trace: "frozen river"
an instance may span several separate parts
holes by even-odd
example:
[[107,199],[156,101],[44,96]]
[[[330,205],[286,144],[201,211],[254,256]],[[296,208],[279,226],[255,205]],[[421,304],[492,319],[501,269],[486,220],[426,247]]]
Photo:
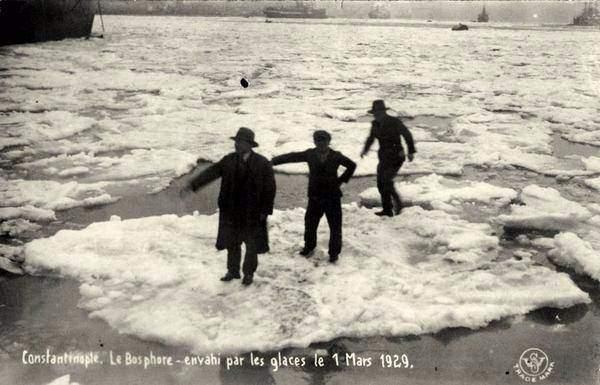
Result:
[[[461,33],[442,28],[361,22],[265,23],[261,18],[105,17],[105,39],[71,40],[0,48],[0,224],[3,237],[2,254],[22,261],[29,277],[4,277],[0,293],[0,363],[15,377],[27,373],[35,384],[69,372],[89,378],[81,383],[102,383],[90,371],[22,367],[18,362],[22,350],[109,350],[102,342],[70,335],[68,329],[112,343],[119,350],[167,349],[168,354],[274,352],[290,348],[299,356],[314,342],[331,351],[340,337],[345,349],[370,353],[408,349],[419,367],[412,378],[427,383],[436,379],[425,360],[428,348],[444,351],[433,358],[443,365],[453,365],[445,355],[458,350],[462,369],[447,377],[463,384],[458,372],[484,379],[510,369],[522,350],[545,339],[543,346],[581,374],[554,378],[577,384],[595,378],[592,358],[576,365],[563,341],[577,341],[589,355],[596,351],[600,238],[600,53],[597,31],[533,30],[480,28]],[[301,246],[305,183],[301,166],[279,168],[277,209],[270,221],[272,252],[261,258],[256,285],[248,289],[224,285],[217,279],[224,270],[224,256],[214,250],[214,187],[183,203],[176,192],[198,160],[213,162],[233,149],[230,138],[241,125],[256,131],[259,151],[267,157],[309,147],[315,128],[332,132],[332,146],[357,161],[359,176],[346,187],[344,213],[345,249],[337,266],[326,264],[326,226],[322,222],[319,249],[312,263],[294,256]],[[404,118],[418,143],[415,161],[403,167],[397,186],[411,206],[399,217],[382,221],[366,207],[378,204],[374,184],[376,152],[361,160],[359,155],[371,124],[367,112],[373,99],[382,99]],[[347,373],[288,370],[258,374],[258,380],[287,384],[343,381]],[[473,355],[491,342],[497,347],[485,352],[494,363],[488,372],[476,372]],[[158,382],[186,383],[194,372],[161,370]],[[493,333],[456,338],[448,331],[485,328]],[[230,383],[240,380],[227,371],[213,380]],[[63,316],[67,329],[45,319]],[[110,372],[107,376],[129,376],[125,368]],[[377,371],[378,384],[394,373]],[[502,351],[502,337],[513,343]],[[249,88],[240,87],[240,78],[248,79]],[[368,371],[351,372],[360,379]],[[114,331],[128,335],[121,341]]]

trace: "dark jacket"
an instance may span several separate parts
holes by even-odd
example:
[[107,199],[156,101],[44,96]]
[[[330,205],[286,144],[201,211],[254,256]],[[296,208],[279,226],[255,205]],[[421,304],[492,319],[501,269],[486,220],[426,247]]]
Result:
[[364,148],[365,153],[369,150],[375,139],[378,139],[379,145],[378,157],[381,162],[390,161],[394,162],[405,156],[401,140],[402,135],[407,145],[409,155],[416,152],[412,135],[408,129],[400,119],[392,116],[386,115],[381,122],[373,121],[369,137],[367,139]]
[[[342,193],[340,189],[340,184],[348,182],[352,176],[356,168],[356,164],[351,160],[339,152],[331,149],[330,150],[325,161],[321,162],[316,149],[312,148],[301,152],[294,152],[274,157],[272,160],[273,165],[288,163],[304,162],[308,162],[309,172],[308,196],[312,198],[341,197]],[[337,172],[340,165],[345,167],[344,173],[339,177]]]
[[246,162],[241,162],[238,154],[234,153],[228,154],[219,161],[192,178],[190,185],[194,191],[220,177],[222,177],[218,201],[219,213],[219,226],[216,247],[219,251],[227,248],[240,240],[240,234],[243,230],[244,236],[256,236],[258,253],[266,253],[269,249],[266,222],[260,220],[261,214],[268,215],[272,214],[276,189],[275,180],[271,163],[261,155],[251,152]]

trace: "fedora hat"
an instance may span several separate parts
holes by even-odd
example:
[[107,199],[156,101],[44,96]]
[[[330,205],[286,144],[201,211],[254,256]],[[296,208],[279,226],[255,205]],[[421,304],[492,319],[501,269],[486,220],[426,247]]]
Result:
[[384,111],[389,109],[385,106],[385,102],[382,100],[376,100],[374,101],[373,101],[371,110],[367,111],[369,114],[373,114],[375,112],[380,111]]
[[250,129],[246,127],[240,127],[238,131],[234,137],[229,137],[232,139],[236,141],[244,141],[249,143],[254,147],[260,146],[255,141],[255,136],[254,132]]

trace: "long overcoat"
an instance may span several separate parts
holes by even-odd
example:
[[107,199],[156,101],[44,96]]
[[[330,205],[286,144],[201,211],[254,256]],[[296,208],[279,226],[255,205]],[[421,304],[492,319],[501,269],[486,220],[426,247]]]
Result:
[[252,151],[247,161],[248,177],[244,179],[243,186],[237,186],[245,195],[246,206],[242,213],[236,208],[234,188],[236,183],[236,168],[239,161],[239,155],[234,152],[227,155],[219,161],[193,177],[190,182],[190,186],[194,191],[220,177],[221,185],[218,199],[219,215],[219,225],[216,246],[217,250],[223,250],[240,242],[240,223],[244,224],[243,228],[245,236],[253,236],[258,254],[269,252],[269,244],[266,220],[261,220],[261,214],[265,217],[272,214],[276,187],[272,165],[266,158]]

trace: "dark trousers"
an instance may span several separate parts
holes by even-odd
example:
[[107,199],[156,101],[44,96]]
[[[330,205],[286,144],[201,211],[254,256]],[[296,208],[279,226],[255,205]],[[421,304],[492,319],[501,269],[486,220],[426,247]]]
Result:
[[394,179],[401,167],[405,158],[403,157],[397,160],[387,161],[380,161],[377,168],[377,185],[381,198],[382,206],[384,212],[392,212],[393,207],[392,200],[393,198],[394,203],[398,208],[402,208],[402,203],[399,195],[394,186]]
[[330,197],[326,198],[309,198],[308,206],[306,211],[305,220],[305,230],[304,237],[306,249],[311,250],[315,248],[317,243],[317,231],[320,220],[324,213],[327,219],[330,231],[329,250],[329,255],[335,257],[340,254],[342,246],[342,222],[341,199],[338,197]]
[[[243,242],[245,243],[246,249],[242,270],[244,275],[253,275],[257,268],[258,262],[257,252],[255,239],[251,236],[244,237]],[[227,248],[227,270],[231,273],[239,276],[241,259],[241,246],[242,240]]]

